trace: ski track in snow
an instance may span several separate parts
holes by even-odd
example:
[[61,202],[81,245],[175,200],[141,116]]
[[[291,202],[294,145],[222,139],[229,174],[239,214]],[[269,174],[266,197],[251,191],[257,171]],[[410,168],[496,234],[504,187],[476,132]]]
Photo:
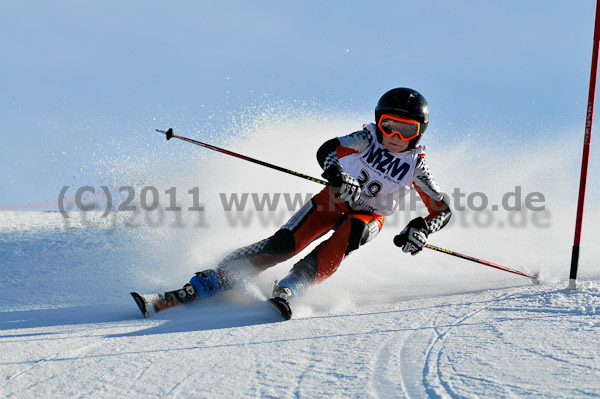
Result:
[[[391,304],[378,305],[344,314],[324,314],[283,322],[274,321],[267,308],[261,308],[263,323],[240,323],[234,327],[214,327],[206,317],[219,308],[224,318],[239,319],[249,305],[214,304],[175,309],[145,320],[138,319],[133,305],[126,312],[131,320],[123,320],[116,306],[114,321],[91,322],[94,316],[103,319],[103,314],[92,310],[83,324],[74,324],[70,316],[62,320],[6,318],[7,312],[2,313],[0,374],[4,379],[0,392],[3,397],[75,396],[112,397],[116,395],[124,397],[365,397],[384,398],[543,397],[582,397],[600,395],[600,370],[596,342],[600,304],[598,291],[570,293],[560,287],[540,286],[492,290],[433,298],[415,298]],[[547,324],[562,333],[581,325],[579,337],[586,345],[573,348],[563,345],[561,334],[550,333]],[[561,307],[544,308],[553,301]],[[512,340],[515,335],[530,341]]]

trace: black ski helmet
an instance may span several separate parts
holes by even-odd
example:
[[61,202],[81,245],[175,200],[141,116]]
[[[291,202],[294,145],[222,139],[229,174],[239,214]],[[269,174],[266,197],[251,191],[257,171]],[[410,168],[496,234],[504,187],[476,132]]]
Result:
[[428,125],[429,119],[429,109],[427,101],[420,93],[415,90],[407,88],[395,88],[385,93],[379,100],[375,109],[375,121],[378,141],[382,142],[383,134],[378,126],[380,118],[382,114],[390,114],[414,120],[420,122],[420,131],[419,135],[410,141],[408,149],[413,149],[419,142]]

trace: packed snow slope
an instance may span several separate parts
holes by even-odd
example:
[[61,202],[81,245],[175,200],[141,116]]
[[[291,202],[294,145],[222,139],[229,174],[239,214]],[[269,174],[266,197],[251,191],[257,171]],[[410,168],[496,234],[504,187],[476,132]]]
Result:
[[[598,171],[592,167],[583,236],[578,291],[566,290],[574,221],[580,143],[565,143],[559,138],[542,143],[512,143],[511,151],[503,151],[502,135],[490,130],[454,139],[442,129],[431,128],[422,142],[428,145],[428,162],[439,184],[453,197],[454,219],[448,227],[429,238],[429,243],[524,271],[541,271],[542,285],[533,285],[529,279],[428,250],[414,257],[404,255],[391,241],[408,220],[425,211],[415,198],[405,204],[404,211],[388,219],[379,237],[348,257],[330,279],[293,301],[294,318],[284,323],[265,302],[274,279],[283,277],[298,257],[271,269],[239,289],[208,301],[166,311],[144,320],[129,295],[129,291],[154,292],[181,287],[196,271],[211,267],[229,251],[268,236],[299,208],[292,198],[305,198],[321,189],[317,184],[255,165],[148,132],[148,148],[133,150],[122,145],[122,157],[106,159],[83,168],[94,172],[77,177],[65,193],[65,215],[53,207],[47,211],[2,211],[0,220],[0,398],[68,397],[127,398],[180,397],[345,397],[470,398],[493,397],[571,398],[600,396],[600,278],[598,236]],[[321,174],[313,153],[324,140],[360,129],[370,116],[318,114],[304,110],[295,113],[267,110],[248,119],[241,118],[222,136],[210,136],[179,128],[176,132],[317,177]],[[79,187],[93,186],[98,194],[83,198],[83,204],[97,204],[95,212],[80,212],[72,201]],[[107,199],[100,186],[108,187],[113,206],[104,214]],[[119,208],[132,192],[135,210]],[[151,211],[153,188],[160,204]]]

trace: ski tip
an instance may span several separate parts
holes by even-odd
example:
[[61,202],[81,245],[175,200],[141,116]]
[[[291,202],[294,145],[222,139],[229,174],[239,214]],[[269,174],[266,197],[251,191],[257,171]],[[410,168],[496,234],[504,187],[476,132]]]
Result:
[[144,317],[145,318],[149,317],[149,313],[148,313],[145,300],[143,299],[141,295],[135,292],[131,292],[130,294],[133,298]]
[[291,308],[286,300],[282,298],[276,297],[269,299],[269,302],[280,315],[286,320],[290,320],[292,316],[292,312]]

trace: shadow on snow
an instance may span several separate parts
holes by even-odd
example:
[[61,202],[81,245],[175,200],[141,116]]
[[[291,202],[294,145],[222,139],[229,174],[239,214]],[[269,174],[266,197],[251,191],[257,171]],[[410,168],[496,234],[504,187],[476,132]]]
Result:
[[[220,329],[279,322],[283,320],[267,302],[260,302],[239,304],[208,303],[187,305],[165,311],[155,315],[148,319],[144,319],[133,302],[128,300],[113,304],[105,304],[90,306],[80,306],[0,312],[0,331],[10,330],[43,328],[60,326],[111,323],[130,321],[142,329],[132,332],[109,336],[114,337],[137,336]],[[13,337],[29,337],[55,334],[55,332],[30,333],[26,332],[9,335],[3,335],[2,338]],[[143,325],[149,325],[146,329]]]

